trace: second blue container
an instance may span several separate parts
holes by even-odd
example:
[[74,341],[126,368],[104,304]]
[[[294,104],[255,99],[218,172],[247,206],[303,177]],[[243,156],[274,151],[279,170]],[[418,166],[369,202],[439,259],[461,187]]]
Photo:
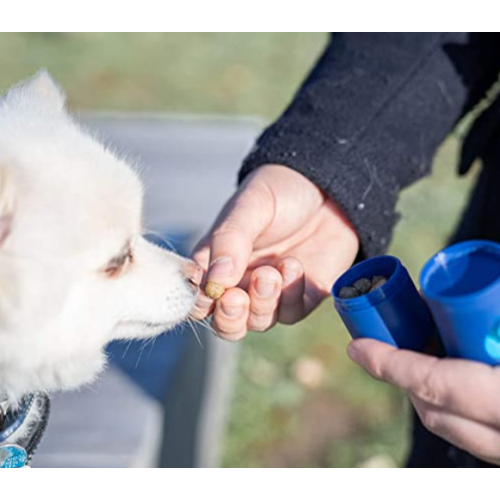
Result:
[[475,360],[494,365],[500,365],[500,244],[488,241],[477,240],[464,242],[449,247],[434,255],[426,264],[422,270],[420,280],[423,293],[431,311],[448,356]]

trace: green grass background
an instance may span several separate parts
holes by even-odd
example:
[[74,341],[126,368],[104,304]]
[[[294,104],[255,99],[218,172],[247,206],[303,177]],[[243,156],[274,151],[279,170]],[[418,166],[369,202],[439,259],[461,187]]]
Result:
[[[40,33],[17,34],[1,33],[0,40],[0,88],[4,89],[45,66],[62,84],[68,93],[69,107],[79,109],[210,113],[259,116],[268,121],[276,117],[286,105],[324,46],[327,35],[307,33],[92,33],[60,34]],[[277,327],[270,333],[252,335],[244,342],[230,417],[229,431],[224,446],[223,465],[231,467],[266,466],[347,467],[358,466],[368,460],[377,465],[402,465],[407,447],[409,407],[403,394],[371,379],[348,361],[345,353],[348,337],[328,301],[306,321],[292,327]],[[472,176],[458,180],[454,174],[459,140],[453,136],[442,147],[436,160],[434,175],[405,192],[399,205],[403,215],[390,251],[405,262],[415,277],[426,258],[440,248],[456,222],[471,185]],[[297,362],[308,360],[324,371],[314,387],[303,383],[297,372]]]

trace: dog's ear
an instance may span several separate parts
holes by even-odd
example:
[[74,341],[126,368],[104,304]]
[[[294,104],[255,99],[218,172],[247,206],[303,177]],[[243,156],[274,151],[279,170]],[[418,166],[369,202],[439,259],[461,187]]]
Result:
[[15,200],[15,190],[12,175],[7,168],[0,164],[0,249],[9,235],[12,227],[12,221],[14,216]]
[[27,92],[38,98],[43,102],[52,107],[60,110],[64,108],[66,97],[64,92],[45,69],[43,69],[38,72],[30,79],[25,82],[24,87]]
[[21,82],[9,90],[3,97],[7,104],[11,103],[14,109],[21,109],[26,108],[32,110],[43,110],[51,112],[58,112],[64,109],[66,97],[64,92],[46,70],[41,70],[29,79]]

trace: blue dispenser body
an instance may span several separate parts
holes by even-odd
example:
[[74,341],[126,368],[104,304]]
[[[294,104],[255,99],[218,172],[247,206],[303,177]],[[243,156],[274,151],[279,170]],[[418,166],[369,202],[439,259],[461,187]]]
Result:
[[430,309],[448,356],[475,360],[494,365],[500,365],[500,245],[489,241],[475,240],[452,245],[433,256],[422,269],[420,279],[422,291]]
[[[426,306],[419,294],[406,269],[398,259],[392,256],[381,256],[366,260],[352,267],[338,279],[332,289],[335,307],[353,338],[367,337],[382,341],[397,347],[420,351],[425,348],[434,330],[432,319]],[[339,297],[340,290],[345,286],[350,286],[360,278],[371,278],[375,276],[383,276],[387,278],[387,282],[379,288],[359,297],[344,299]]]

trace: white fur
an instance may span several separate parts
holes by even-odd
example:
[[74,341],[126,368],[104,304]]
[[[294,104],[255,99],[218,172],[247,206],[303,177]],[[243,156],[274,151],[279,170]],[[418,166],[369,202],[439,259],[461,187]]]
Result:
[[[40,72],[31,79],[14,87],[0,99],[0,391],[13,403],[27,393],[70,389],[92,380],[105,366],[104,346],[111,340],[155,335],[185,319],[194,303],[197,294],[181,272],[184,259],[150,244],[141,237],[142,184],[133,169],[84,132],[65,111],[63,93],[46,72]],[[104,272],[107,262],[119,253],[127,241],[131,242],[133,260],[119,275],[111,276]]]

